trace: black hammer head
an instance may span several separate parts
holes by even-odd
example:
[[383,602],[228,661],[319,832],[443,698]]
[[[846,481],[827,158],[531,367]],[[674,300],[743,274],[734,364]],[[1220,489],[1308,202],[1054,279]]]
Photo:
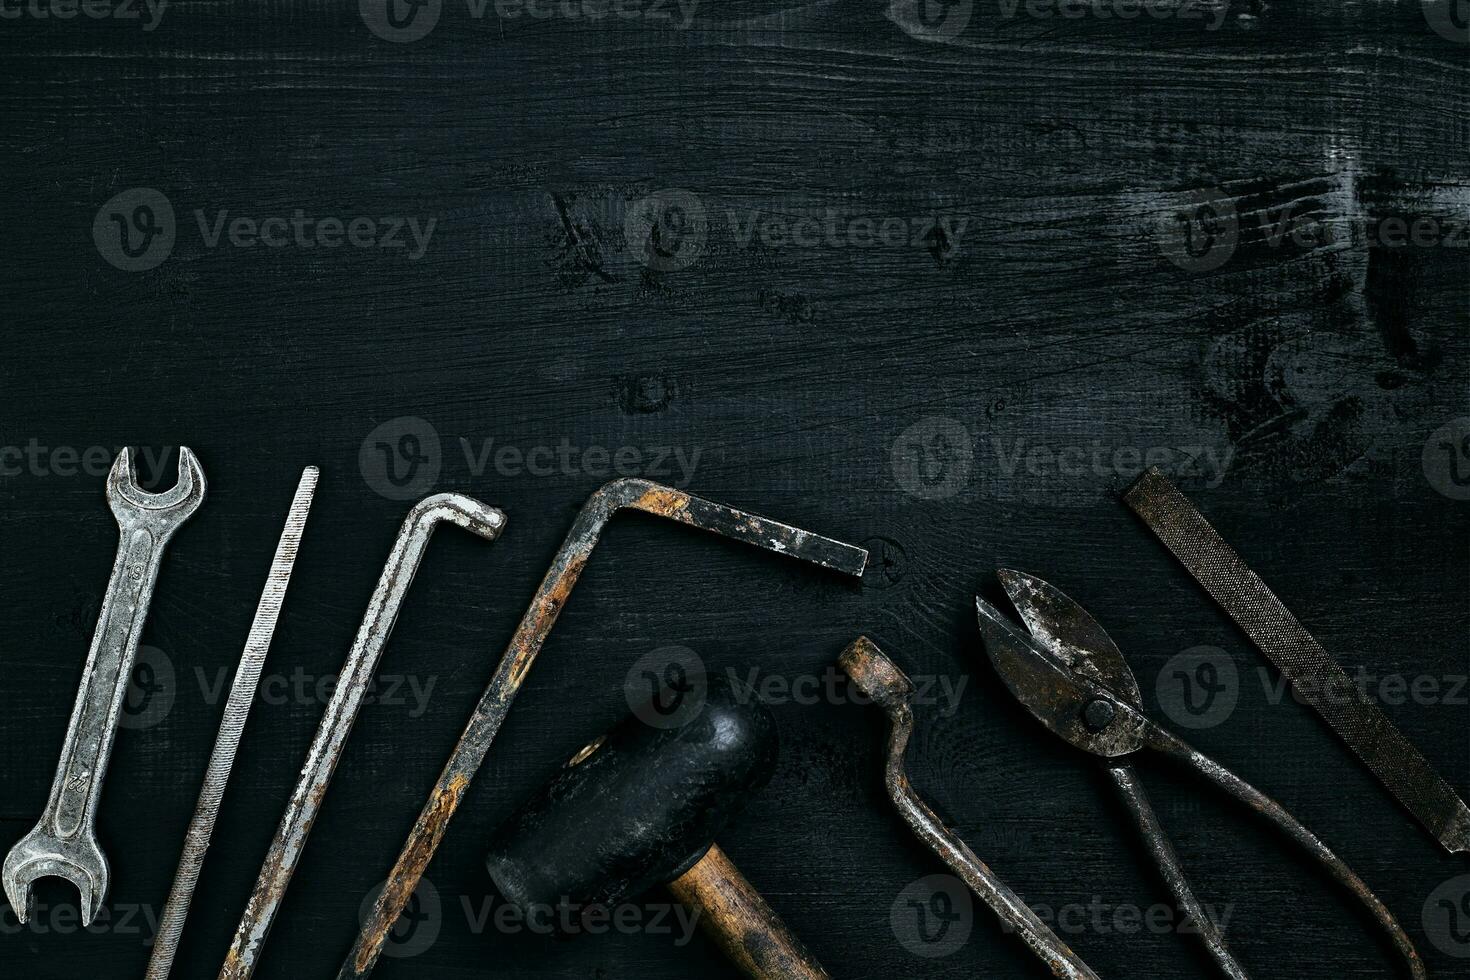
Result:
[[755,695],[713,675],[695,685],[705,701],[697,712],[681,713],[681,724],[663,728],[642,719],[656,716],[639,711],[577,754],[560,774],[537,793],[494,833],[486,862],[501,895],[524,914],[545,916],[550,909],[585,910],[588,906],[610,905],[680,876],[703,857],[726,822],[771,778],[779,748],[773,714]]

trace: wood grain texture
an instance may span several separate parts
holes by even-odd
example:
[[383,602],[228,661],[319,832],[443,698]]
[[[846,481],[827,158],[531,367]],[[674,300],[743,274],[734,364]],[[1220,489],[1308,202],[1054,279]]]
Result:
[[[136,910],[162,907],[229,683],[300,467],[320,465],[322,484],[275,644],[200,884],[175,976],[214,977],[323,707],[315,684],[339,669],[407,502],[385,496],[371,466],[415,416],[438,437],[436,488],[467,492],[507,511],[510,525],[493,550],[448,534],[433,543],[381,666],[404,682],[362,712],[271,941],[261,978],[331,976],[558,542],[610,465],[586,448],[639,450],[639,475],[869,547],[879,556],[861,590],[770,556],[637,517],[610,527],[428,873],[437,897],[381,977],[733,977],[709,944],[645,930],[564,941],[495,927],[480,850],[490,830],[584,742],[626,712],[624,676],[650,650],[686,645],[713,668],[786,681],[824,674],[850,639],[867,632],[910,674],[965,687],[923,708],[908,765],[918,791],[1105,977],[1195,978],[1208,968],[1188,938],[1128,923],[1167,899],[1100,774],[1033,723],[984,668],[968,600],[1003,564],[1039,573],[1091,609],[1126,653],[1157,721],[1178,692],[1169,661],[1201,644],[1225,651],[1241,678],[1233,715],[1189,739],[1287,805],[1377,888],[1442,977],[1464,968],[1425,931],[1430,893],[1467,869],[1440,853],[1304,707],[1277,699],[1264,663],[1116,500],[1149,450],[1187,450],[1207,463],[1178,480],[1209,518],[1348,670],[1446,680],[1470,674],[1466,504],[1438,492],[1422,462],[1437,429],[1470,413],[1470,286],[1463,247],[1386,245],[1376,233],[1392,217],[1465,220],[1470,50],[1437,32],[1417,1],[1233,3],[1217,31],[1177,18],[1034,17],[976,0],[963,29],[938,40],[906,8],[872,0],[749,0],[699,6],[686,30],[645,20],[472,16],[464,0],[447,0],[429,36],[402,45],[374,37],[352,3],[250,1],[169,6],[155,30],[86,18],[0,20],[7,234],[0,235],[0,451],[0,536],[9,641],[0,646],[0,828],[18,839],[41,811],[116,540],[100,482],[50,450],[191,445],[206,467],[212,499],[171,545],[145,636],[172,707],[117,738],[99,829],[113,863],[115,924],[80,934],[64,888],[42,884],[46,932],[2,920],[0,977],[140,976],[151,930]],[[896,924],[913,883],[943,870],[888,810],[881,788],[882,717],[827,696],[775,704],[785,741],[779,773],[722,842],[834,977],[1036,977],[1025,951],[977,912],[968,940],[943,957],[917,956]],[[1261,974],[1319,980],[1392,975],[1393,961],[1351,906],[1245,814],[1168,767],[1144,766],[1147,788],[1204,903],[1228,909],[1231,947]],[[210,245],[198,222],[291,215],[436,220],[421,259],[390,248]],[[154,269],[127,273],[104,260],[92,228],[110,198],[140,186],[161,192],[177,216],[173,250]],[[647,269],[625,230],[639,200],[675,188],[693,194],[708,219],[701,250],[684,269]],[[1470,705],[1443,695],[1385,709],[1453,784],[1470,793]],[[765,230],[838,219],[947,218],[964,231],[887,245],[774,243]],[[1236,239],[1221,265],[1192,271],[1167,257],[1203,198]],[[577,458],[536,476],[525,454],[566,442]]]

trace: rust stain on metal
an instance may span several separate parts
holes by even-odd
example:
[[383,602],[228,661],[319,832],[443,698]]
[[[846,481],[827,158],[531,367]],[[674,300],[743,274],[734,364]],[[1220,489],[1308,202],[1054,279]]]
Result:
[[652,486],[642,494],[631,506],[646,512],[670,518],[675,518],[689,507],[690,499],[688,494],[666,486]]
[[393,891],[385,890],[372,922],[361,931],[339,974],[339,980],[358,980],[370,971],[378,956],[382,923],[395,921],[434,853],[463,792],[446,793],[446,787],[469,781],[482,763],[515,698],[589,559],[607,522],[621,509],[631,509],[665,518],[861,578],[868,554],[861,548],[769,520],[647,480],[626,478],[606,483],[586,501],[531,600],[492,677],[389,875]]
[[[359,973],[366,973],[381,951],[382,947],[398,916],[389,919],[382,913],[386,909],[400,909],[407,905],[419,880],[416,876],[413,880],[390,878],[385,884],[383,893],[375,904],[372,917],[363,929],[367,940],[358,952],[353,967]],[[420,842],[420,852],[414,855],[415,862],[426,866],[462,796],[469,784],[468,776],[460,775],[451,780],[447,786],[436,792],[426,816],[430,834]]]

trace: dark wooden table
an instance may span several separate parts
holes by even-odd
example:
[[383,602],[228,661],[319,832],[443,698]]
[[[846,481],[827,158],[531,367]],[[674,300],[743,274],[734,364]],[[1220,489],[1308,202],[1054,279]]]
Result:
[[[909,764],[917,789],[1108,978],[1207,975],[1101,775],[1017,708],[982,659],[970,604],[1003,564],[1038,572],[1083,602],[1117,638],[1153,714],[1284,802],[1346,856],[1405,922],[1438,977],[1470,971],[1470,868],[1436,849],[1118,502],[1145,460],[1161,463],[1450,780],[1469,793],[1467,449],[1470,50],[1451,10],[1406,0],[1180,6],[839,2],[473,4],[442,0],[386,18],[382,2],[174,4],[129,18],[63,17],[66,0],[4,0],[3,242],[0,528],[8,638],[0,649],[0,829],[8,842],[30,829],[45,800],[117,539],[100,478],[116,446],[193,446],[210,477],[210,502],[177,537],[164,567],[103,801],[99,830],[115,873],[108,922],[81,932],[69,887],[44,881],[32,925],[0,919],[0,977],[139,977],[228,687],[298,472],[319,464],[323,484],[174,975],[213,978],[407,502],[435,487],[475,494],[511,515],[499,544],[441,531],[417,579],[269,945],[261,978],[331,977],[552,553],[585,497],[618,471],[646,476],[875,549],[863,587],[743,547],[635,516],[611,526],[430,870],[431,884],[380,977],[731,977],[703,940],[656,927],[661,895],[636,904],[636,928],[563,941],[498,926],[481,852],[488,833],[569,755],[627,711],[622,682],[638,658],[672,645],[771,687],[785,745],[779,771],[720,842],[838,978],[1042,976],[985,910],[932,898],[942,866],[910,838],[880,793],[881,717],[825,681],[840,648],[861,630],[932,687]],[[1149,766],[1144,777],[1196,885],[1258,976],[1379,977],[1398,969],[1361,914],[1258,822],[1181,773]],[[1198,648],[1230,683],[1196,729],[1178,656]],[[172,457],[152,457],[144,478],[167,485]]]

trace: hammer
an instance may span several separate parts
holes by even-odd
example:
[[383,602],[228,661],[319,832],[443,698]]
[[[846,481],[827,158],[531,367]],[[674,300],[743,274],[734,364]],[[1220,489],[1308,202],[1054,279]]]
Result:
[[699,678],[676,694],[684,700],[674,713],[658,698],[577,753],[561,771],[493,834],[487,860],[490,875],[505,900],[527,917],[553,909],[605,908],[662,883],[694,913],[701,929],[746,975],[757,980],[828,980],[829,976],[712,840],[770,776],[778,754],[778,733],[769,707],[721,677]]

